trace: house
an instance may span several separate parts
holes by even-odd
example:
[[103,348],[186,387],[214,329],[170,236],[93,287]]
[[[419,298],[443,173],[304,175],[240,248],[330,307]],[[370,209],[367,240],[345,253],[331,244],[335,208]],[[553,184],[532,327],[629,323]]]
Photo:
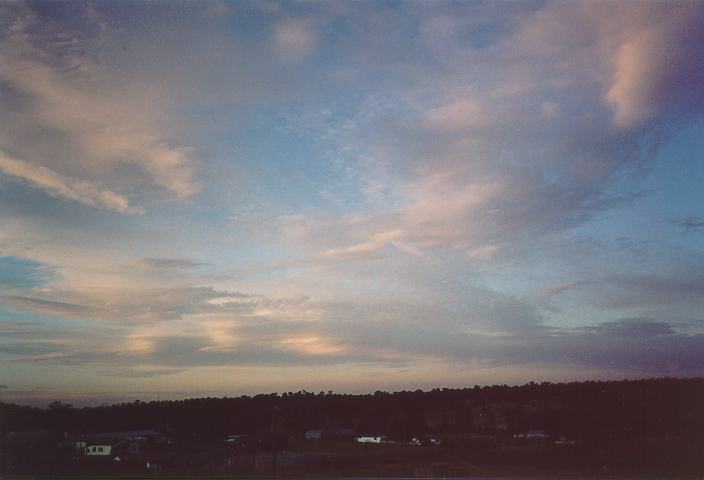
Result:
[[36,444],[49,443],[54,440],[54,435],[50,432],[46,430],[27,430],[23,431],[12,431],[7,434],[6,439],[10,444],[23,445]]
[[237,447],[245,447],[247,443],[249,438],[249,434],[230,434],[225,437],[224,442],[229,445]]
[[548,439],[548,436],[544,430],[528,430],[526,434],[525,433],[525,438],[531,440],[544,440]]
[[514,439],[521,440],[527,440],[533,442],[540,442],[549,440],[549,435],[543,430],[533,429],[535,430],[529,430],[525,433],[514,434]]
[[142,453],[146,446],[161,446],[169,444],[169,440],[158,432],[153,430],[135,430],[133,431],[126,431],[95,433],[81,435],[75,442],[76,449],[82,448],[85,455],[91,457],[103,457],[117,455],[137,455]]
[[457,423],[457,413],[455,409],[446,409],[444,410],[432,410],[424,412],[424,420],[426,427],[432,430],[451,428],[455,427]]
[[323,430],[309,430],[305,432],[304,437],[307,440],[321,440],[323,437]]
[[126,431],[108,432],[85,434],[81,435],[80,440],[97,443],[102,440],[112,443],[124,440],[131,440],[139,442],[164,443],[168,443],[168,439],[158,432],[154,430],[133,430],[131,431]]
[[[308,452],[282,452],[276,458],[277,467],[286,470],[299,470],[307,468],[319,468],[325,460],[326,455]],[[253,465],[255,470],[268,472],[272,470],[273,466],[273,455],[270,453],[260,453],[253,456]]]
[[100,457],[106,457],[111,455],[112,449],[112,445],[93,445],[85,447],[85,455],[91,457],[95,456]]
[[355,439],[356,443],[374,444],[378,444],[385,443],[386,441],[386,436],[380,435],[376,435],[378,436],[357,436]]
[[566,446],[574,446],[576,441],[568,439],[567,438],[563,436],[559,439],[554,441],[554,445],[559,446],[565,447]]
[[305,432],[304,437],[307,440],[330,440],[345,441],[343,440],[351,441],[355,436],[355,430],[348,428],[326,428],[324,429],[319,429],[309,430]]

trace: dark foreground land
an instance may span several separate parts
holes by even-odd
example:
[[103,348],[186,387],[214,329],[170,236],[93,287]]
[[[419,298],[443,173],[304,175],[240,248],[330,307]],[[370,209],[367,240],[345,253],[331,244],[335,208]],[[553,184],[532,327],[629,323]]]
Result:
[[[47,410],[0,403],[0,478],[265,478],[274,476],[293,478],[389,477],[424,478],[459,477],[504,478],[704,478],[704,379],[655,379],[637,381],[527,384],[519,387],[499,386],[358,395],[301,392],[230,398],[208,398],[178,401],[124,403],[108,407],[76,408],[55,402]],[[92,447],[104,449],[87,455]]]

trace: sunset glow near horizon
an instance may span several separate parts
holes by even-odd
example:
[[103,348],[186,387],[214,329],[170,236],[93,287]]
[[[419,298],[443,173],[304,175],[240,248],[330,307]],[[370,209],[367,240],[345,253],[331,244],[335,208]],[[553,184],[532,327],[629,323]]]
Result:
[[99,2],[0,2],[0,400],[44,404],[57,399],[84,402],[210,396],[296,391],[364,392],[487,384],[704,375],[704,2]]

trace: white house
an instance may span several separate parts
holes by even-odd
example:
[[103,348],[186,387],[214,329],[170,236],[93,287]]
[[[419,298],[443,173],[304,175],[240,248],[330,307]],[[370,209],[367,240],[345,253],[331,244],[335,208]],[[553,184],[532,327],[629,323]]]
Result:
[[386,439],[386,436],[381,435],[383,436],[359,436],[355,439],[357,443],[379,444],[384,443],[385,443]]
[[135,455],[141,453],[143,448],[147,445],[164,445],[170,442],[168,438],[153,430],[135,430],[131,431],[108,432],[85,434],[75,440],[74,444],[77,450],[82,450],[86,456],[97,457],[104,457],[114,455]]
[[88,456],[108,456],[111,454],[112,446],[110,445],[92,445],[85,448],[85,454]]

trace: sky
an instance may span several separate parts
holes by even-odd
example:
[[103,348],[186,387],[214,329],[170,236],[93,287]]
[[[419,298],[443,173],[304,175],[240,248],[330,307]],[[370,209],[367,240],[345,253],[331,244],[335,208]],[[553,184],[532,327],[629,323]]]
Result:
[[548,381],[704,376],[704,2],[565,2],[332,1],[328,2],[0,2],[0,400],[39,404],[58,399],[87,403],[296,391],[366,392]]

